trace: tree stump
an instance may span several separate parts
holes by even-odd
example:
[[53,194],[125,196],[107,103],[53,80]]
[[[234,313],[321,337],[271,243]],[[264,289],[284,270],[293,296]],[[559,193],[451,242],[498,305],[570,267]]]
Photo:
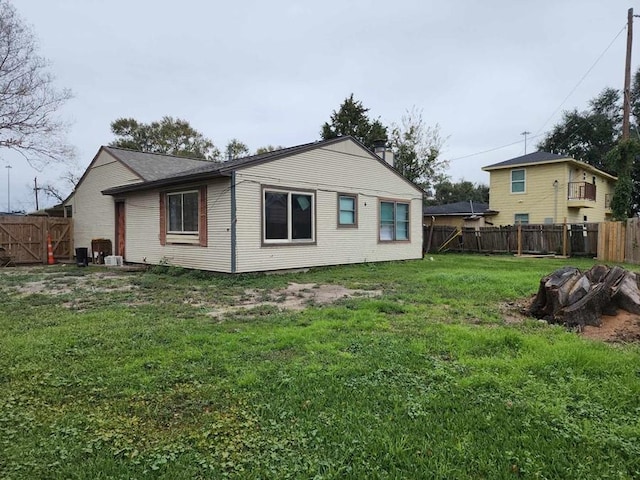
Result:
[[536,318],[543,319],[551,323],[559,323],[571,327],[581,328],[587,325],[600,326],[602,322],[602,314],[614,315],[618,308],[640,315],[640,293],[639,284],[640,280],[636,274],[617,266],[611,268],[604,265],[597,265],[583,273],[575,267],[564,267],[542,278],[539,287],[538,292],[530,307],[530,314]]

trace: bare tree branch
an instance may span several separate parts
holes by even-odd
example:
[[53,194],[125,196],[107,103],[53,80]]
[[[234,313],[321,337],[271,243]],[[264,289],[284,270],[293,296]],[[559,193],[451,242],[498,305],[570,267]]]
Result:
[[408,179],[427,191],[431,190],[433,186],[446,179],[446,172],[449,162],[441,157],[441,152],[446,139],[441,136],[439,125],[431,126],[426,125],[423,119],[422,110],[413,107],[402,116],[400,125],[393,124],[391,134],[390,141],[394,154],[395,167]]
[[58,90],[54,88],[52,75],[47,71],[48,62],[37,54],[35,37],[16,12],[8,0],[0,0],[0,146],[18,151],[34,167],[41,166],[53,161],[65,161],[74,155],[73,149],[66,143],[65,135],[67,125],[57,116],[57,112],[72,95],[68,89]]

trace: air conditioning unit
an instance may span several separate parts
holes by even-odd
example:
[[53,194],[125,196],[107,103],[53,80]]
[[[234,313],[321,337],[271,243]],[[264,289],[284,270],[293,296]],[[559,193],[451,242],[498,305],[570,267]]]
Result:
[[105,265],[108,266],[122,266],[123,264],[123,257],[121,256],[110,255],[105,257]]

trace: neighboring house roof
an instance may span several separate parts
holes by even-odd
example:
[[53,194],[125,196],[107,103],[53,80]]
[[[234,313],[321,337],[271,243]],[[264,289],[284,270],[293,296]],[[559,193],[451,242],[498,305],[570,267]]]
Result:
[[182,172],[200,167],[205,163],[208,168],[214,165],[220,165],[220,163],[195,158],[144,152],[117,147],[109,146],[105,146],[101,148],[109,153],[124,164],[145,181],[153,181]]
[[453,203],[433,206],[425,206],[423,209],[423,215],[440,216],[449,216],[472,215],[493,215],[498,213],[489,209],[489,203],[462,201]]
[[546,163],[572,158],[567,156],[541,151],[536,152],[517,157],[504,161],[481,168],[485,170],[515,166],[525,165],[540,163]]
[[612,180],[617,180],[617,177],[613,176],[586,163],[576,160],[569,156],[541,151],[538,151],[501,162],[483,167],[482,170],[487,171],[516,167],[517,166],[530,166],[563,162],[567,162],[588,171],[590,171]]
[[[221,163],[209,162],[198,164],[193,168],[178,171],[168,172],[156,179],[111,188],[104,190],[102,194],[111,195],[135,191],[140,191],[154,188],[170,186],[193,181],[197,181],[226,176],[230,176],[233,171],[239,169],[320,148],[341,142],[350,140],[358,144],[374,158],[387,167],[395,174],[400,176],[409,184],[422,193],[421,189],[401,175],[397,170],[368,149],[357,140],[349,135],[326,140],[309,143],[236,159]],[[139,156],[152,155],[141,152],[136,152]],[[162,156],[171,158],[175,161],[176,157],[165,155]]]

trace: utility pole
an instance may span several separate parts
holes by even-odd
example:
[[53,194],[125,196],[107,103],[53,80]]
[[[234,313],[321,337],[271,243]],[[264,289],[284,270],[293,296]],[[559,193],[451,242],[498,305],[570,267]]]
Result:
[[35,206],[37,212],[39,210],[38,191],[39,189],[37,183],[37,177],[35,177],[34,179],[34,183],[35,201]]
[[631,72],[632,36],[633,38],[633,8],[629,8],[628,12],[627,35],[627,41],[624,84],[623,101],[623,115],[622,140],[628,140],[630,133],[630,94]]
[[524,130],[526,131],[521,132],[521,136],[522,134],[524,137],[524,153],[526,156],[527,150],[527,135],[532,134],[530,133],[532,132]]
[[13,167],[10,165],[6,165],[7,171],[7,213],[11,213],[10,200],[10,169]]

